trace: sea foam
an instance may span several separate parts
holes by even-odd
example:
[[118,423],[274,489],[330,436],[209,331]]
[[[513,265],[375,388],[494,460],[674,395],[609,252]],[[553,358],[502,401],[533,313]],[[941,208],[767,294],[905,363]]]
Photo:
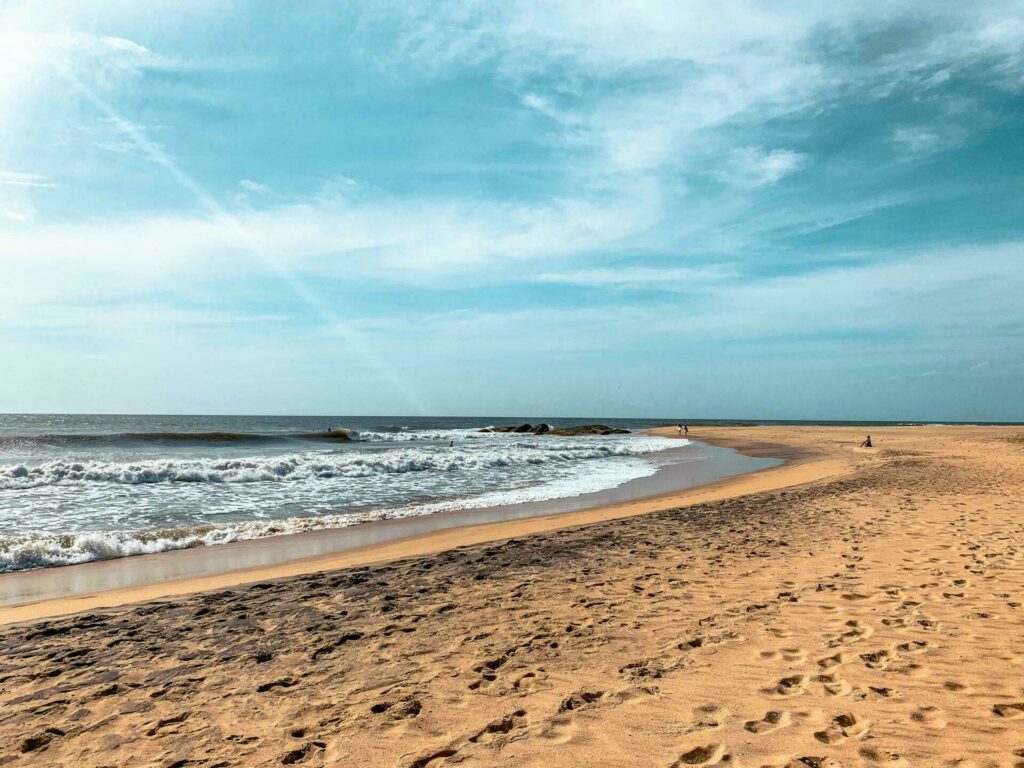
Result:
[[[213,524],[154,531],[95,531],[61,534],[30,533],[26,535],[0,537],[0,572],[63,565],[197,547],[202,547],[271,536],[350,526],[354,524],[455,510],[499,506],[577,496],[610,488],[655,473],[657,466],[639,455],[681,445],[678,440],[644,438],[621,444],[572,449],[554,446],[537,451],[525,450],[509,451],[484,461],[566,461],[614,456],[621,458],[613,463],[588,462],[586,472],[536,485],[491,491],[465,497],[339,514],[291,517],[274,520],[249,520],[220,525]],[[402,461],[378,462],[378,466],[403,466]],[[138,469],[115,475],[136,477]]]
[[25,489],[51,485],[100,483],[134,485],[164,483],[245,483],[272,482],[424,472],[446,472],[510,466],[573,462],[615,456],[633,456],[679,445],[678,441],[662,438],[642,438],[603,444],[595,441],[576,446],[560,439],[541,438],[533,441],[465,448],[432,447],[428,448],[398,448],[371,453],[354,451],[310,452],[242,458],[157,459],[133,462],[56,460],[31,466],[20,464],[0,468],[0,491]]

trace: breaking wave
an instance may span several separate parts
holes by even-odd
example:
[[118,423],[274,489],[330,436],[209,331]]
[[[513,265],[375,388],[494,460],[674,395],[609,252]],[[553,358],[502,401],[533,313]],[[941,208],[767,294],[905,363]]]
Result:
[[18,490],[61,484],[99,483],[133,485],[164,483],[246,483],[294,481],[422,472],[439,472],[571,462],[615,456],[632,456],[659,450],[679,443],[671,439],[648,438],[605,444],[591,443],[575,446],[544,440],[544,444],[519,442],[468,449],[451,448],[399,448],[371,453],[343,451],[335,452],[310,452],[246,458],[157,459],[129,462],[56,460],[35,465],[20,464],[0,468],[0,490]]
[[476,430],[421,430],[379,431],[334,428],[321,431],[266,433],[217,431],[178,431],[99,433],[92,434],[76,433],[62,433],[0,436],[0,447],[12,448],[37,446],[44,447],[105,446],[130,445],[135,443],[214,445],[240,445],[295,441],[340,442],[400,442],[443,441],[455,438],[464,439],[483,436]]
[[[43,567],[60,566],[181,549],[210,546],[244,540],[349,526],[354,524],[462,509],[488,507],[542,501],[595,492],[655,473],[656,466],[616,446],[616,455],[625,457],[621,461],[591,464],[586,473],[559,479],[539,485],[490,491],[467,497],[370,510],[271,520],[238,521],[222,525],[210,524],[153,531],[116,531],[51,534],[40,533],[20,536],[0,537],[0,573]],[[659,439],[652,439],[636,454],[664,448]],[[679,441],[671,441],[671,447],[678,447]]]

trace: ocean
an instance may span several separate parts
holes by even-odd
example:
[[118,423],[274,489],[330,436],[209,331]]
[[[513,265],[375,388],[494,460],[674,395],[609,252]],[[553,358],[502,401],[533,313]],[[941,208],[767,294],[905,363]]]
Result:
[[349,417],[143,416],[79,415],[0,415],[0,572],[63,565],[355,524],[445,511],[536,502],[598,492],[656,473],[663,452],[681,447],[682,441],[634,433],[664,421],[599,420],[611,427],[631,430],[631,434],[561,436],[480,432],[486,426],[527,422],[567,427],[597,422],[593,419]]

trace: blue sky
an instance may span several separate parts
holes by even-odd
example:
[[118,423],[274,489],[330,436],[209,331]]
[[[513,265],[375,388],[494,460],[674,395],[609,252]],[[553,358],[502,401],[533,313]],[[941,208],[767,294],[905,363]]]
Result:
[[0,2],[0,388],[0,411],[227,413],[486,414],[771,418],[1024,420],[1024,5],[923,2],[360,3],[104,2]]

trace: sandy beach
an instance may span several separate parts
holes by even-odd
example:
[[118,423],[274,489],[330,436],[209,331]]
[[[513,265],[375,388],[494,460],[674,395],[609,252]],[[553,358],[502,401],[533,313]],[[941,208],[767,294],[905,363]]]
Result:
[[446,530],[363,549],[256,569],[3,609],[0,617],[0,764],[19,766],[431,766],[726,766],[792,768],[832,766],[1024,766],[1024,515],[1024,446],[1007,441],[1019,428],[930,426],[873,428],[874,449],[858,449],[864,429],[832,427],[700,428],[690,436],[747,452],[789,457],[786,465],[676,493],[592,510]]

